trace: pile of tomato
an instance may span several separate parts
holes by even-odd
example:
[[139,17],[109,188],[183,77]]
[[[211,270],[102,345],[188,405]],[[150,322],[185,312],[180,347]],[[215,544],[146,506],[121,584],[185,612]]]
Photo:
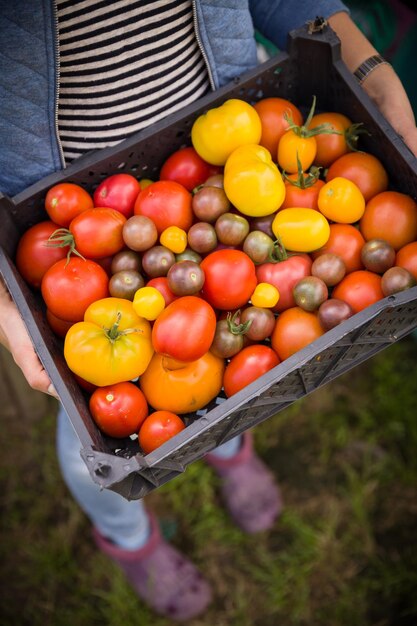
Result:
[[347,318],[384,297],[417,284],[417,205],[410,195],[389,189],[389,176],[378,157],[358,149],[358,137],[367,130],[336,111],[314,114],[315,98],[306,120],[296,106],[284,98],[266,98],[252,105],[236,98],[199,116],[192,125],[191,144],[172,153],[162,166],[158,180],[137,179],[131,174],[115,173],[101,182],[92,195],[75,183],[59,183],[49,190],[44,203],[48,219],[28,229],[21,238],[16,253],[16,266],[31,288],[40,290],[50,326],[63,340],[65,361],[88,396],[92,417],[103,432],[115,438],[137,435],[142,452],[150,452],[185,427],[182,415],[200,410],[223,390],[228,398]]

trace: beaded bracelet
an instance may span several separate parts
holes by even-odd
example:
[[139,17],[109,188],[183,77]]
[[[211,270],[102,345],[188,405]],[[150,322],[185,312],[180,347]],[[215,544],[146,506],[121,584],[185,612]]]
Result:
[[379,53],[370,57],[361,64],[353,73],[360,85],[376,67],[383,64],[390,65]]

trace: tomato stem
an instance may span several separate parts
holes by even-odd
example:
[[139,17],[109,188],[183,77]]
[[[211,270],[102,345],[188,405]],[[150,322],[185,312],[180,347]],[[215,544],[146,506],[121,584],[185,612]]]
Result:
[[243,335],[247,333],[249,329],[252,324],[252,319],[248,320],[244,323],[236,323],[236,318],[240,317],[240,309],[233,314],[229,311],[226,318],[229,332],[234,335]]
[[59,228],[52,233],[46,242],[46,246],[51,247],[68,247],[67,260],[66,266],[69,262],[71,254],[75,254],[82,259],[86,261],[85,257],[78,252],[75,247],[75,240],[73,235],[69,229],[63,228]]
[[335,130],[331,124],[325,123],[319,125],[313,128],[308,128],[314,115],[316,104],[316,96],[313,94],[313,101],[307,119],[303,125],[299,126],[294,123],[291,113],[289,114],[285,113],[284,117],[289,124],[289,130],[291,130],[298,136],[304,138],[309,138],[319,134],[332,134],[343,135],[343,132]]
[[287,259],[288,255],[284,245],[282,242],[281,237],[277,236],[277,238],[274,242],[269,252],[268,259],[270,262],[275,263],[283,261]]

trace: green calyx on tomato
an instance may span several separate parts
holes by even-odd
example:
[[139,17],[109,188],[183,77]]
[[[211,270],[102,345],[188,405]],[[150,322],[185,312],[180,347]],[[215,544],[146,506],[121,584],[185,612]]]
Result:
[[104,386],[134,379],[141,375],[146,369],[154,352],[151,339],[151,328],[148,321],[137,316],[130,301],[123,299],[110,297],[95,301],[86,309],[84,321],[72,325],[65,336],[64,349],[64,355],[69,368],[76,374],[88,382],[98,386]]
[[69,229],[65,228],[59,228],[54,231],[48,238],[46,244],[47,247],[62,248],[68,248],[67,255],[66,253],[67,263],[68,263],[71,257],[71,254],[74,254],[85,260],[85,257],[76,250],[75,244],[75,240],[73,235]]
[[291,114],[287,115],[286,118],[289,124],[289,129],[293,131],[297,136],[305,138],[313,137],[320,134],[343,134],[339,131],[336,131],[330,124],[326,123],[320,124],[314,128],[310,128],[310,123],[314,115],[316,104],[316,97],[317,96],[313,95],[312,105],[309,112],[308,116],[304,124],[300,126],[293,123],[291,118]]

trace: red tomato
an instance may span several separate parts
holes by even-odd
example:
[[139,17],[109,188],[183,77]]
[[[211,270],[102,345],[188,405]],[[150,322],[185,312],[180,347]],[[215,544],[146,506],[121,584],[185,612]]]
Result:
[[[279,210],[287,208],[310,208],[318,211],[318,206],[317,201],[320,189],[324,186],[325,182],[319,179],[309,187],[302,188],[287,181],[285,183],[285,194],[284,201]],[[288,177],[298,179],[298,174],[293,174]]]
[[259,100],[254,106],[261,120],[262,128],[262,134],[260,144],[269,150],[275,162],[279,140],[289,127],[289,122],[285,116],[290,116],[296,126],[301,126],[303,121],[302,115],[298,108],[289,101],[285,99],[277,97],[272,97]]
[[230,397],[280,363],[280,360],[273,349],[265,345],[255,344],[244,348],[234,356],[226,367],[223,382],[224,390],[227,397]]
[[213,340],[216,326],[216,316],[212,307],[204,300],[195,296],[184,296],[177,299],[167,306],[157,318],[152,329],[152,341],[155,351],[160,354],[166,355],[182,362],[188,362],[196,360],[203,356],[209,349]]
[[205,279],[202,291],[203,297],[215,308],[226,310],[236,309],[248,302],[257,284],[255,265],[248,255],[239,250],[229,249],[221,249],[208,254],[199,265],[204,271]]
[[160,235],[168,226],[176,226],[186,231],[189,229],[193,222],[192,199],[191,193],[182,185],[174,181],[158,181],[146,187],[139,195],[135,203],[134,211],[135,215],[143,215],[151,219],[155,224]]
[[365,239],[357,228],[350,224],[341,224],[335,223],[330,225],[330,235],[326,245],[311,254],[314,260],[324,253],[330,253],[335,254],[342,258],[346,268],[346,274],[363,268],[361,257],[361,252],[362,248],[365,243]]
[[148,415],[148,407],[146,399],[142,391],[134,384],[130,382],[123,382],[112,385],[98,388],[92,393],[89,402],[90,411],[94,420],[100,429],[106,434],[112,437],[119,438],[127,437],[138,432],[140,427]]
[[[314,115],[308,127],[311,129],[323,124],[328,124],[334,130],[342,134],[332,133],[322,133],[315,136],[317,147],[317,152],[314,160],[314,164],[325,168],[330,166],[335,160],[351,150],[355,143],[354,136],[355,130],[350,119],[341,113],[333,112],[325,112]],[[353,136],[353,146],[349,142]]]
[[[168,180],[177,182],[184,186],[188,191],[192,191],[196,187],[204,183],[213,171],[213,166],[209,164],[200,157],[193,147],[186,147],[178,150],[169,156],[162,166],[159,178],[161,180]],[[220,172],[221,168],[217,168]]]
[[170,439],[185,428],[184,423],[180,417],[174,413],[167,411],[162,410],[153,412],[144,422],[139,431],[139,444],[145,454],[148,454]]
[[115,209],[121,213],[127,218],[133,215],[135,201],[141,190],[140,182],[132,175],[125,173],[120,173],[109,176],[102,181],[96,189],[93,196],[94,206],[99,207],[105,207]]
[[59,183],[51,188],[47,193],[45,200],[45,209],[52,221],[62,227],[67,227],[75,216],[85,210],[93,207],[93,199],[87,191],[78,185],[73,183]]
[[407,269],[414,277],[417,281],[417,240],[408,244],[403,247],[398,251],[396,256],[395,265]]
[[325,333],[320,323],[316,313],[308,312],[299,307],[293,307],[284,311],[278,316],[274,330],[271,336],[271,344],[281,360],[285,360],[298,351],[305,347]]
[[31,227],[23,234],[18,243],[16,254],[16,266],[22,276],[27,283],[33,287],[39,288],[44,274],[54,263],[61,259],[65,258],[69,250],[68,246],[61,248],[46,246],[48,238],[60,227],[52,221],[47,220],[39,223]]
[[57,317],[48,309],[46,309],[46,318],[50,327],[57,336],[64,338],[69,328],[75,323],[71,321],[62,320]]
[[351,306],[352,310],[356,313],[373,304],[384,297],[381,286],[381,276],[375,273],[365,270],[360,270],[351,273],[346,276],[342,280],[334,289],[332,297],[345,301]]
[[146,286],[150,286],[156,288],[163,296],[165,301],[166,307],[172,302],[178,298],[170,289],[168,283],[168,277],[157,277],[149,280],[146,284]]
[[62,320],[75,322],[83,320],[85,310],[93,302],[108,296],[108,285],[109,279],[105,271],[96,263],[90,260],[84,260],[78,257],[72,257],[69,261],[62,259],[49,268],[42,279],[41,288],[42,295],[46,305],[53,315]]
[[311,258],[306,254],[298,254],[288,257],[286,260],[275,263],[265,263],[257,266],[256,273],[258,282],[272,284],[278,289],[280,296],[277,305],[272,309],[279,312],[295,306],[295,301],[293,295],[293,289],[296,283],[301,279],[310,275],[312,262]]
[[113,209],[100,207],[85,211],[71,221],[69,228],[73,236],[76,250],[83,256],[90,259],[103,258],[114,255],[125,247],[123,236],[123,229],[126,219],[119,211]]
[[417,239],[417,205],[411,196],[394,191],[387,191],[374,196],[367,204],[365,210],[360,222],[360,229],[366,241],[373,239],[382,239],[389,243],[396,250],[398,250],[407,244],[412,242]]
[[363,152],[350,152],[340,157],[332,163],[327,172],[326,177],[327,182],[337,177],[343,177],[349,179],[357,185],[367,201],[375,195],[384,191],[388,188],[388,175],[382,163],[373,155]]

